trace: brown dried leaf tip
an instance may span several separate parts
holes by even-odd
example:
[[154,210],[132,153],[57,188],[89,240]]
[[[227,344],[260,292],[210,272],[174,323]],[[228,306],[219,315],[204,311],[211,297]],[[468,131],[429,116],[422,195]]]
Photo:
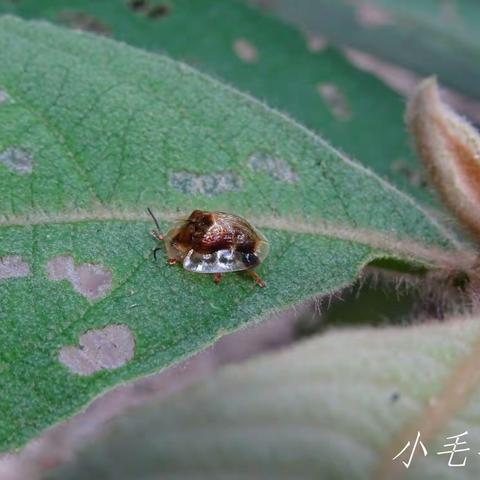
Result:
[[445,203],[462,223],[480,240],[480,136],[476,129],[444,103],[440,97],[438,86],[435,78],[429,78],[420,83],[415,92],[409,101],[406,112],[406,122],[414,140],[417,151],[427,169],[428,174],[431,181]]

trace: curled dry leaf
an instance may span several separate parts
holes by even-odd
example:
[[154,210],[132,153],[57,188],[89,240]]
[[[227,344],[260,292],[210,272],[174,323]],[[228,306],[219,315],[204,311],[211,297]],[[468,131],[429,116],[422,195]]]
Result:
[[440,97],[438,86],[435,78],[429,78],[420,84],[407,105],[406,121],[414,140],[417,151],[427,169],[430,178],[445,204],[449,207],[460,221],[480,240],[480,136],[476,129],[444,103]]

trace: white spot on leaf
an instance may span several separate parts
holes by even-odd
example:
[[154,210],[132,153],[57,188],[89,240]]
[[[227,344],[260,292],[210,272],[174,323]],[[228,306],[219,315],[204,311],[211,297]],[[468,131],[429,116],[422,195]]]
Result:
[[322,51],[326,49],[328,45],[327,40],[323,37],[314,34],[308,31],[305,35],[308,50],[313,53],[317,53]]
[[256,48],[252,43],[245,39],[241,38],[236,39],[233,45],[233,49],[236,54],[240,59],[246,63],[255,63],[258,59],[258,52]]
[[265,152],[256,152],[249,157],[248,164],[253,171],[266,173],[276,180],[288,182],[292,183],[298,180],[298,175],[293,171],[288,163],[284,160],[271,155]]
[[238,191],[242,189],[243,183],[242,178],[231,172],[221,172],[203,175],[199,175],[188,172],[177,172],[170,174],[169,181],[170,186],[183,193],[190,194],[203,194],[209,196],[215,195],[227,192]]
[[351,116],[351,112],[347,100],[344,95],[334,84],[328,83],[321,83],[317,85],[318,94],[320,94],[332,113],[335,117],[341,120],[348,120]]
[[13,148],[9,148],[0,153],[0,163],[2,163],[8,168],[20,174],[28,174],[32,172],[33,166],[33,160],[30,154],[20,148],[14,147]]
[[380,8],[376,5],[368,1],[365,2],[360,2],[356,9],[356,18],[358,23],[363,27],[370,29],[382,27],[390,25],[394,22],[390,13]]
[[458,4],[453,0],[443,0],[440,5],[440,20],[450,25],[457,24],[455,25],[461,28],[463,26],[461,18],[458,11]]
[[59,354],[59,361],[69,369],[73,373],[84,376],[87,376],[104,369],[111,370],[118,368],[124,365],[133,358],[134,354],[135,343],[133,335],[128,326],[124,325],[111,325],[102,329],[92,330],[82,335],[79,340],[79,347],[70,346],[66,346],[62,348]]
[[10,98],[7,93],[7,92],[1,89],[0,90],[0,105],[7,102]]
[[24,277],[28,276],[30,272],[30,268],[28,264],[24,262],[20,256],[7,256],[0,259],[0,280],[11,278],[17,278]]
[[72,257],[66,256],[58,256],[47,262],[46,269],[49,279],[54,281],[67,280],[72,284],[74,290],[91,300],[97,299],[103,296],[111,288],[112,280],[111,273],[107,270],[98,265],[88,264],[82,264],[75,267]]

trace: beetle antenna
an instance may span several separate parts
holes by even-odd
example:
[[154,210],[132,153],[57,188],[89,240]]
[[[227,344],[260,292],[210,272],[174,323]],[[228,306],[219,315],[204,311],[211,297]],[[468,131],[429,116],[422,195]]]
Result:
[[149,207],[147,207],[147,211],[152,218],[159,232],[161,231],[158,221]]

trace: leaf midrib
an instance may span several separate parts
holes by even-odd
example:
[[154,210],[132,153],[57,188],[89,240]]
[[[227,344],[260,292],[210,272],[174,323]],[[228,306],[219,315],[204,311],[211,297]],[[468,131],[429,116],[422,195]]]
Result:
[[[246,216],[255,227],[298,234],[321,236],[354,243],[366,245],[383,253],[391,253],[402,259],[409,259],[417,261],[423,261],[431,267],[464,269],[469,270],[475,261],[476,253],[466,247],[449,250],[436,247],[407,239],[397,238],[382,231],[359,229],[348,226],[344,226],[326,223],[323,219],[318,219],[318,223],[314,224],[303,219],[295,218],[288,219],[276,216],[258,216],[250,214]],[[25,227],[37,225],[72,224],[91,222],[105,222],[116,221],[153,223],[147,212],[123,210],[109,210],[99,209],[92,211],[78,211],[66,213],[48,214],[42,212],[20,216],[0,216],[0,228],[17,227]],[[186,218],[190,212],[183,213],[165,210],[159,211],[154,209],[156,217],[162,222],[173,222],[181,218]]]

